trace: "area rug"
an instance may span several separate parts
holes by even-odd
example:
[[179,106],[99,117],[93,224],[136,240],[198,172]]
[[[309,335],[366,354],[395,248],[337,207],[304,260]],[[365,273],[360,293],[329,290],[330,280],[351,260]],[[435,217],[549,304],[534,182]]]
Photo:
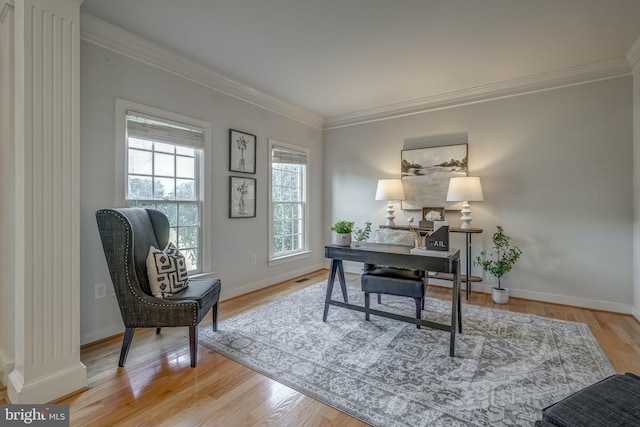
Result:
[[[368,323],[361,312],[331,306],[326,324],[322,320],[326,285],[324,281],[220,322],[218,333],[201,327],[200,343],[256,371],[374,426],[531,426],[541,415],[542,408],[615,372],[591,333],[586,324],[558,320],[463,304],[463,333],[456,336],[456,357],[449,357],[449,333],[428,328],[416,329],[415,325],[375,316]],[[450,302],[427,297],[423,318],[441,323],[450,323]],[[412,299],[384,295],[381,308],[372,297],[372,307],[413,316],[416,308]],[[349,301],[363,306],[363,295],[358,285],[348,284]],[[333,299],[342,300],[339,286],[335,286]]]

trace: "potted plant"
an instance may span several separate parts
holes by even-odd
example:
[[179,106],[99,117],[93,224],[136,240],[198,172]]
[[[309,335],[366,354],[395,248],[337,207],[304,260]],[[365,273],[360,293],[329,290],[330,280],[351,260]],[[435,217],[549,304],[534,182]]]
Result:
[[493,245],[490,252],[483,251],[475,258],[474,265],[482,267],[483,271],[488,272],[497,278],[498,286],[492,288],[493,301],[500,304],[507,303],[509,298],[508,289],[501,288],[501,277],[506,273],[511,270],[513,266],[519,259],[522,254],[522,250],[510,243],[510,237],[505,234],[502,226],[497,226],[497,231],[493,234],[492,239]]
[[336,232],[336,244],[343,246],[350,246],[351,242],[351,234],[353,231],[354,221],[349,221],[342,220],[337,222],[330,227],[331,230]]
[[373,224],[369,221],[365,221],[365,226],[364,228],[358,227],[355,228],[353,232],[356,242],[356,247],[360,247],[360,242],[369,238],[371,230],[371,224]]

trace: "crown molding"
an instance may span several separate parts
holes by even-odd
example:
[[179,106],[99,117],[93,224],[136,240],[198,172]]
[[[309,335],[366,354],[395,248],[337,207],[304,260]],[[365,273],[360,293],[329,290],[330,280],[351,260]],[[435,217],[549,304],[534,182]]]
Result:
[[9,12],[14,10],[13,0],[7,0],[3,2],[2,3],[2,8],[0,11],[0,22],[3,22]]
[[639,36],[631,46],[626,54],[626,57],[629,62],[630,63],[634,73],[640,71],[640,38]]
[[520,95],[587,83],[630,75],[632,71],[628,60],[623,57],[613,59],[551,72],[544,73],[492,84],[446,93],[414,100],[330,117],[325,119],[324,126],[325,130],[412,115],[442,109]]
[[81,11],[80,36],[82,40],[152,66],[220,92],[321,130],[325,118],[315,113],[269,95],[225,77],[190,59],[186,58],[175,52],[148,41],[86,13]]
[[[216,73],[204,66],[175,52],[148,41],[81,11],[81,39],[88,42],[165,71],[310,126],[317,129],[332,129],[417,114],[442,109],[582,84],[625,76],[640,69],[640,37],[633,43],[626,56],[551,72],[543,73],[511,80],[427,97],[325,118],[315,113],[257,90]],[[8,8],[12,8],[11,1],[7,0],[2,11],[5,15]]]

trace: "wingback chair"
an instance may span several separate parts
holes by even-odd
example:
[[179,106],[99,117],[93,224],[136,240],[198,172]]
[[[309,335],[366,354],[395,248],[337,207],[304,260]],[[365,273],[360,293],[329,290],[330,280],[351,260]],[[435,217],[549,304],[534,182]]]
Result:
[[146,260],[151,246],[161,249],[167,247],[170,231],[168,219],[162,212],[154,209],[130,208],[102,209],[96,212],[96,218],[104,252],[125,327],[123,342],[119,362],[120,367],[124,366],[134,333],[135,328],[154,327],[159,334],[161,327],[189,327],[190,353],[191,367],[195,367],[197,362],[197,327],[202,318],[212,308],[213,330],[217,330],[217,312],[221,283],[218,278],[199,279],[191,278],[186,288],[165,299],[154,297],[151,292],[147,273]]

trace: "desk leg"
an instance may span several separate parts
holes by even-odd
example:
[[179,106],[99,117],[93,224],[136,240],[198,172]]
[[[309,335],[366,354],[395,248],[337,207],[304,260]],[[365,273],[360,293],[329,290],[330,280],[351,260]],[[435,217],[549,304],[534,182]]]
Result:
[[458,322],[460,318],[460,307],[459,305],[461,288],[460,271],[460,260],[454,260],[453,265],[454,269],[452,302],[451,330],[450,347],[450,356],[454,358],[455,352],[455,338],[458,327]]
[[466,233],[466,297],[467,301],[471,292],[471,284],[469,280],[471,269],[472,260],[471,249],[471,233]]
[[343,267],[343,263],[342,260],[335,260],[339,263],[337,267],[337,268],[341,290],[343,295],[343,299],[345,303],[349,303],[348,298],[346,286],[346,281]]
[[327,290],[326,294],[324,311],[323,316],[323,321],[326,322],[327,317],[331,298],[334,284],[335,280],[336,272],[338,273],[342,292],[345,303],[349,303],[348,302],[346,287],[346,283],[344,273],[342,260],[332,259],[330,269],[327,286]]

